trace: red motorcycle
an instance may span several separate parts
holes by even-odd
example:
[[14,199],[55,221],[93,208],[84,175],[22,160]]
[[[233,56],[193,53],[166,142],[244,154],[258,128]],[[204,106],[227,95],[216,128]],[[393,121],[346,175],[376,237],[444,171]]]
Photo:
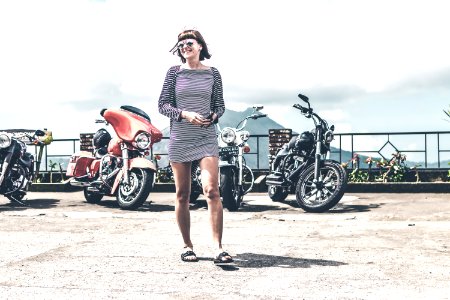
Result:
[[99,129],[93,136],[94,153],[82,151],[71,156],[66,175],[72,177],[70,185],[84,187],[84,195],[87,202],[96,204],[100,202],[104,195],[115,196],[119,205],[122,209],[136,209],[144,203],[152,190],[157,169],[153,162],[146,158],[153,144],[160,141],[163,134],[151,124],[150,118],[144,111],[132,106],[121,106],[120,109],[104,109],[99,113],[105,120],[96,120],[100,123],[111,124],[117,136],[113,139],[106,129]]

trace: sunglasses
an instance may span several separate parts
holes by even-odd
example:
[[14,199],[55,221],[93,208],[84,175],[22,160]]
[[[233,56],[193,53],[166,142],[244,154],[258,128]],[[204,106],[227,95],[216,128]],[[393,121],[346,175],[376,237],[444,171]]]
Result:
[[194,43],[193,41],[184,41],[186,42],[179,43],[177,46],[178,49],[180,50],[184,48],[186,46],[190,48],[193,48],[191,47],[195,44]]

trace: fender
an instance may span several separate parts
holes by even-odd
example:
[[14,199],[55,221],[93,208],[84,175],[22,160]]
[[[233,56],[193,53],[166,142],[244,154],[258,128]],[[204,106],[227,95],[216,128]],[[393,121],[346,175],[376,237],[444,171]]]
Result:
[[138,157],[129,160],[129,167],[128,169],[130,170],[134,168],[152,169],[152,171],[153,169],[156,173],[157,169],[154,163],[149,160],[142,157]]
[[[147,159],[141,157],[137,157],[129,160],[129,165],[128,170],[135,168],[147,169],[151,169],[156,172],[157,171],[156,167],[153,162]],[[123,170],[120,170],[117,175],[114,182],[113,186],[111,190],[111,195],[115,194],[115,192],[123,176]]]

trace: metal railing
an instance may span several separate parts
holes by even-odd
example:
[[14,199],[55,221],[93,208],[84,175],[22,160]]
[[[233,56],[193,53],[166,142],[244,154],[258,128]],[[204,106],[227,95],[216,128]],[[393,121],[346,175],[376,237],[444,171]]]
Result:
[[[366,133],[341,133],[335,134],[335,138],[332,144],[331,158],[341,162],[349,162],[354,154],[365,156],[377,157],[389,160],[392,153],[397,152],[414,157],[406,161],[417,163],[416,168],[450,168],[448,164],[450,161],[450,131],[435,131],[433,132],[388,132]],[[72,154],[79,151],[80,145],[79,139],[54,139],[50,145],[45,146],[44,153],[41,164],[40,170],[47,173],[49,170],[50,161],[60,163],[63,170],[66,170],[69,159]],[[248,141],[251,151],[245,154],[245,158],[248,164],[252,169],[264,171],[269,169],[269,135],[252,135]],[[168,137],[163,137],[162,141],[154,145],[151,155],[158,154],[164,158],[167,163],[167,147]],[[60,152],[57,150],[64,142],[66,145],[64,151]],[[38,149],[36,146],[35,152],[36,154]]]

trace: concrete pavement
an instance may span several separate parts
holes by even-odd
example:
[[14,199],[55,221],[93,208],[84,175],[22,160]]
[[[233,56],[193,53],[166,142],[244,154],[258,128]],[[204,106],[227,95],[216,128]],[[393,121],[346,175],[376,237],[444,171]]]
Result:
[[112,198],[108,198],[99,205],[89,205],[84,200],[82,192],[60,193],[31,192],[28,196],[30,207],[11,206],[6,198],[0,198],[0,299],[254,299],[450,299],[450,194],[346,194],[336,208],[324,214],[306,213],[295,204],[294,196],[290,195],[285,203],[273,203],[263,192],[246,195],[244,206],[237,212],[225,212],[224,247],[235,257],[236,265],[226,268],[214,267],[206,205],[203,200],[191,208],[193,242],[200,261],[195,263],[184,263],[179,260],[182,242],[174,218],[173,193],[153,193],[143,207],[137,211],[123,211],[118,208]]

